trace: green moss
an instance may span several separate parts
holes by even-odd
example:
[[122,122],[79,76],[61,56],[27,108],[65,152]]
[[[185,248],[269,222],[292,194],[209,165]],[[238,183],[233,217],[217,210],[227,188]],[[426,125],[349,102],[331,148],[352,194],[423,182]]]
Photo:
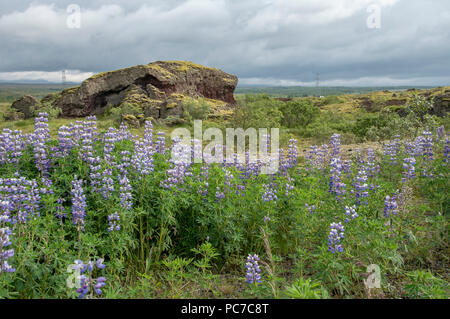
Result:
[[223,101],[219,100],[212,99],[206,98],[200,98],[197,100],[202,101],[204,101],[210,105],[213,110],[222,108],[228,105],[227,104],[227,103]]
[[174,74],[167,70],[162,67],[156,62],[157,63],[151,63],[143,66],[145,67],[145,68],[154,70],[158,72],[161,76],[167,79],[175,79],[176,77]]
[[174,102],[173,103],[169,103],[166,107],[167,109],[171,109],[175,108],[178,104]]
[[231,78],[225,77],[224,76],[223,80],[228,83],[233,84],[235,83],[235,80]]
[[[179,65],[179,68],[183,68],[183,70],[189,70],[189,68],[205,69],[212,70],[220,71],[219,69],[215,68],[208,67],[198,64],[188,61],[166,61],[167,63],[171,63]],[[165,63],[164,61],[160,61],[161,63]]]
[[131,114],[125,114],[124,116],[123,114],[123,119],[126,121],[133,121],[137,120],[136,116],[135,116]]
[[169,99],[173,99],[182,101],[189,98],[189,97],[186,96],[182,94],[178,93],[174,93],[169,96]]
[[178,71],[183,72],[188,72],[186,71],[190,70],[189,66],[187,65],[180,65],[177,69]]
[[77,87],[73,87],[65,89],[60,93],[62,94],[74,94],[78,91],[79,87],[78,85]]

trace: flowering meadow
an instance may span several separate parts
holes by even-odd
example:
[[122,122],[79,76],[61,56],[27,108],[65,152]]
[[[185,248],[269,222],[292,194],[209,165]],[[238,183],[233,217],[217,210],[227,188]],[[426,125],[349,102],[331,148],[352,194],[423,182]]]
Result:
[[[450,141],[442,127],[425,129],[412,140],[394,138],[379,149],[355,150],[350,157],[342,152],[340,134],[331,135],[328,144],[311,146],[304,157],[299,155],[296,139],[291,139],[285,149],[276,150],[279,155],[279,170],[274,174],[261,174],[262,162],[237,161],[211,164],[192,162],[192,155],[198,143],[189,148],[161,133],[154,132],[152,122],[146,122],[143,135],[135,136],[123,125],[100,132],[95,116],[59,128],[55,138],[50,135],[48,114],[39,113],[32,133],[3,129],[0,139],[0,297],[7,298],[400,298],[449,298],[448,235]],[[377,265],[379,273],[367,272],[370,265]],[[379,278],[378,285],[372,279]]]

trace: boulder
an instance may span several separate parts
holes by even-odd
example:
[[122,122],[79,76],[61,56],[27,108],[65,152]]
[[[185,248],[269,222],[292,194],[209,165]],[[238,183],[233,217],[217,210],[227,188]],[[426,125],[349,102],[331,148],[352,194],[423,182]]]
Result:
[[403,105],[408,101],[405,99],[390,99],[385,102],[385,106],[398,106]]
[[182,101],[183,97],[200,98],[220,101],[232,106],[236,105],[234,93],[238,80],[236,76],[228,74],[218,69],[202,66],[191,62],[179,61],[158,61],[145,65],[140,65],[124,69],[98,74],[84,81],[81,86],[64,90],[58,95],[45,98],[55,106],[61,108],[63,116],[76,117],[101,114],[106,110],[107,106],[118,107],[126,103],[132,104],[141,107],[145,115],[156,119],[183,114]]
[[32,108],[39,104],[39,102],[37,99],[30,95],[26,95],[21,98],[13,103],[11,107],[19,112],[23,113],[23,114],[25,118],[30,118],[33,116],[33,112]]
[[435,96],[433,100],[433,107],[430,113],[438,116],[445,117],[448,113],[450,110],[450,93],[446,93]]
[[366,109],[369,113],[370,112],[373,110],[374,104],[372,100],[370,98],[366,97],[362,97],[360,98],[359,99],[359,107]]

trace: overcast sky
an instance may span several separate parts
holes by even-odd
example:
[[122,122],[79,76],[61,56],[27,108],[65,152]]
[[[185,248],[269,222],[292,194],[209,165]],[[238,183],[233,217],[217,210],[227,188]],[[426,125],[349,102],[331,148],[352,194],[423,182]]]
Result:
[[[162,60],[187,60],[221,69],[238,76],[241,84],[294,85],[315,85],[316,73],[320,74],[320,85],[382,86],[387,85],[450,85],[450,0],[206,0],[131,0],[117,1],[95,0],[35,0],[0,0],[0,80],[23,80],[44,79],[58,82],[61,78],[61,70],[67,69],[67,81],[81,81],[94,73]],[[77,19],[66,10],[71,3],[81,7],[80,28],[70,28]],[[377,8],[380,14],[377,20]]]

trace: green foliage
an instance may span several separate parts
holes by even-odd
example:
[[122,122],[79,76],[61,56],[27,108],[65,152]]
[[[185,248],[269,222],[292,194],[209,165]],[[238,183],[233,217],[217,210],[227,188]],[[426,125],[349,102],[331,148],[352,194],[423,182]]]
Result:
[[206,120],[211,111],[210,106],[207,101],[203,100],[187,99],[183,101],[183,108],[184,112],[183,117],[186,119],[188,123],[192,125],[194,120]]
[[318,116],[320,112],[319,108],[313,105],[312,101],[308,100],[295,100],[284,103],[279,107],[283,115],[282,122],[283,125],[290,128],[299,127],[305,127],[312,123]]
[[353,127],[352,128],[352,132],[357,136],[363,138],[367,137],[368,135],[369,130],[379,130],[384,127],[385,127],[388,121],[386,117],[378,115],[368,114],[366,115],[361,117],[357,119]]
[[432,109],[433,105],[433,100],[429,101],[426,97],[419,95],[415,94],[408,105],[407,106],[410,111],[415,115],[415,117],[422,121],[424,120],[424,116]]
[[296,281],[290,286],[286,288],[285,292],[284,292],[287,297],[295,299],[326,299],[329,297],[327,291],[321,286],[319,282],[312,282],[309,278],[305,280],[304,278],[301,278]]
[[62,112],[61,108],[54,106],[50,103],[41,103],[30,109],[34,117],[37,117],[39,113],[44,112],[48,114],[49,119],[53,119],[58,118],[61,114]]
[[210,242],[204,242],[198,249],[194,248],[191,251],[198,255],[202,257],[200,260],[194,262],[194,265],[199,268],[205,273],[207,269],[212,268],[211,263],[215,258],[219,256],[215,249]]
[[321,99],[320,104],[321,105],[323,106],[331,104],[339,104],[344,102],[343,100],[339,99],[339,97],[335,95],[329,95],[331,96],[327,96]]
[[[355,195],[351,192],[361,163],[354,158],[350,171],[342,174],[341,179],[347,186],[346,197],[338,200],[329,192],[330,170],[308,167],[291,167],[281,174],[267,175],[247,174],[238,168],[212,164],[204,181],[201,164],[192,164],[182,183],[170,189],[161,186],[172,166],[169,153],[153,155],[154,170],[146,176],[130,167],[129,174],[133,204],[131,210],[124,210],[120,204],[119,169],[101,160],[100,170],[111,168],[115,189],[110,198],[106,199],[92,186],[92,168],[80,158],[81,142],[66,157],[54,156],[48,177],[52,182],[51,191],[41,193],[40,215],[26,223],[16,223],[11,240],[16,253],[10,260],[17,272],[0,274],[0,298],[76,298],[75,292],[66,286],[67,268],[75,259],[104,258],[107,267],[104,271],[107,279],[105,298],[221,298],[251,297],[260,298],[367,298],[362,278],[370,264],[380,265],[382,280],[381,290],[387,297],[430,298],[448,298],[448,282],[437,275],[444,272],[447,259],[449,197],[444,190],[449,189],[448,166],[443,160],[444,144],[433,135],[435,158],[429,165],[417,156],[417,178],[404,184],[402,161],[406,155],[402,146],[397,165],[390,165],[378,158],[376,163],[381,165],[379,174],[368,177],[367,184],[375,186],[368,191],[368,203],[357,207],[358,217],[345,224],[344,251],[336,255],[328,251],[327,239],[330,223],[345,220],[345,206],[355,205]],[[351,115],[322,112],[310,125],[290,129],[284,140],[297,133],[327,142],[333,132],[341,132],[343,141],[368,138],[373,130],[378,138],[388,138],[398,132],[404,136],[412,136],[417,128],[408,126],[412,116],[404,118],[389,113],[365,114],[358,120]],[[244,123],[241,127],[275,127],[282,124],[284,103],[265,96],[249,96],[240,101],[240,110],[250,117],[234,118]],[[23,151],[19,163],[5,162],[0,167],[0,177],[5,178],[14,177],[15,172],[28,179],[35,179],[40,189],[46,187],[35,165],[32,145]],[[71,183],[75,175],[84,180],[83,188],[87,203],[85,231],[80,234],[71,222]],[[250,286],[244,282],[244,264],[247,254],[257,254],[261,257],[262,283]],[[398,214],[388,219],[383,216],[384,199],[398,190],[404,194]],[[116,143],[111,155],[119,162],[122,151],[134,152],[133,141],[122,140]],[[108,215],[118,211],[121,231],[108,232]],[[64,206],[69,216],[61,220],[55,217],[57,198],[66,198]],[[105,159],[104,146],[100,138],[93,143],[93,156]],[[262,200],[268,184],[277,195],[277,201]],[[424,115],[419,127],[434,122],[435,118]],[[124,105],[126,114],[141,111],[132,105]],[[292,103],[292,109],[312,106],[308,103]],[[421,175],[425,167],[433,174],[433,179]],[[106,131],[109,121],[99,123],[98,127]],[[317,206],[312,215],[304,204]],[[225,198],[218,200],[215,192],[224,192]],[[55,139],[46,146],[59,146]],[[433,267],[433,273],[420,270]],[[245,192],[241,192],[238,186],[245,186]],[[287,190],[287,183],[294,188]]]
[[109,117],[118,125],[124,120],[124,116],[127,115],[132,115],[136,117],[137,116],[143,114],[143,111],[141,107],[137,105],[130,103],[123,103],[118,107],[112,107],[110,106],[106,108],[104,115],[105,117]]
[[435,277],[429,270],[413,270],[415,271],[408,272],[407,275],[409,279],[409,283],[405,286],[404,290],[407,297],[411,298],[430,299],[448,299],[448,295],[449,285],[445,280]]
[[282,112],[279,110],[282,108],[283,102],[272,99],[266,95],[246,95],[244,99],[241,100],[239,106],[236,110],[233,116],[232,123],[234,127],[239,127],[245,129],[250,127],[257,128],[275,128],[281,126]]

